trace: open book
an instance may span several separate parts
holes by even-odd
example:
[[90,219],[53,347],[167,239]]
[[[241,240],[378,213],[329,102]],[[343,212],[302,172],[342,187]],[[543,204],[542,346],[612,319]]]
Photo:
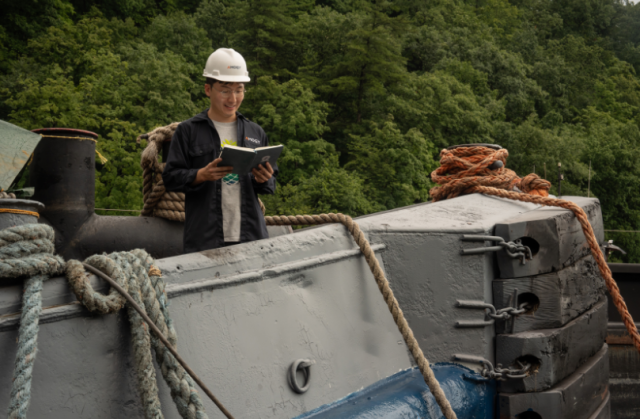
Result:
[[225,145],[220,155],[222,160],[217,167],[229,166],[233,166],[232,174],[244,175],[251,171],[253,168],[257,168],[259,164],[263,164],[267,162],[273,165],[283,150],[283,145],[272,146],[255,148],[255,149],[244,147]]

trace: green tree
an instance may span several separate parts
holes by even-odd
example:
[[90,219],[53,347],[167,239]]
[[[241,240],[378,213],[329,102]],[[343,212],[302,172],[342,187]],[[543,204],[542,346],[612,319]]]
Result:
[[371,134],[364,136],[353,135],[353,139],[351,147],[351,160],[345,167],[363,176],[365,181],[364,186],[364,192],[371,202],[376,202],[384,209],[390,209],[428,200],[428,190],[433,185],[429,178],[430,173],[437,167],[433,159],[434,147],[417,129],[412,129],[403,134],[390,120],[379,124],[371,122]]
[[189,66],[182,57],[168,51],[161,53],[154,46],[135,39],[136,30],[124,31],[121,22],[108,21],[101,17],[90,17],[73,24],[51,27],[46,33],[29,43],[28,50],[33,54],[24,63],[2,79],[3,88],[0,93],[9,109],[8,120],[27,129],[46,127],[77,127],[94,131],[100,135],[98,148],[109,162],[98,170],[96,203],[98,207],[123,208],[142,208],[140,154],[142,147],[135,142],[136,136],[156,126],[191,117],[198,110],[190,98],[195,86],[188,76]]
[[227,10],[226,16],[236,29],[230,37],[230,44],[244,55],[254,80],[264,75],[279,76],[285,80],[297,72],[299,54],[301,50],[299,45],[295,22],[297,17],[311,8],[312,4],[311,0],[239,0],[234,6],[233,11]]

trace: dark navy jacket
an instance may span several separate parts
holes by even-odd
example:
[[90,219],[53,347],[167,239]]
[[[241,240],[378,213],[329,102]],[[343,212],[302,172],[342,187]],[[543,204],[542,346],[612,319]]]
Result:
[[[184,253],[188,253],[221,247],[224,243],[221,200],[221,188],[222,180],[203,182],[195,186],[190,186],[196,178],[198,169],[203,168],[220,155],[221,148],[219,136],[212,122],[205,111],[179,125],[173,136],[165,168],[162,175],[165,188],[169,191],[185,192],[185,205],[186,217],[184,231]],[[277,165],[273,164],[274,174],[270,180],[262,184],[258,184],[251,173],[240,177],[241,193],[241,225],[240,240],[244,242],[268,238],[264,217],[259,206],[257,194],[274,194],[276,186]],[[268,139],[263,129],[237,112],[237,146],[256,148],[268,145]]]

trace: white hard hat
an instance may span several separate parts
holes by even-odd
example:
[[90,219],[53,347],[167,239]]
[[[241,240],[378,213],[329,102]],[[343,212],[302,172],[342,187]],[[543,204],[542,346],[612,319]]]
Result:
[[242,55],[232,49],[224,48],[219,48],[211,54],[207,60],[203,75],[205,77],[214,79],[225,82],[250,82],[247,69],[246,63]]

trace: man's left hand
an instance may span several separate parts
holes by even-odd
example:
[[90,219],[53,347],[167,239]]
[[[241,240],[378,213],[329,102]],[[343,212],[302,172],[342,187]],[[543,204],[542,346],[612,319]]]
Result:
[[257,183],[263,183],[268,181],[273,175],[274,171],[271,166],[269,162],[261,164],[256,168],[252,170],[252,172],[255,178]]

